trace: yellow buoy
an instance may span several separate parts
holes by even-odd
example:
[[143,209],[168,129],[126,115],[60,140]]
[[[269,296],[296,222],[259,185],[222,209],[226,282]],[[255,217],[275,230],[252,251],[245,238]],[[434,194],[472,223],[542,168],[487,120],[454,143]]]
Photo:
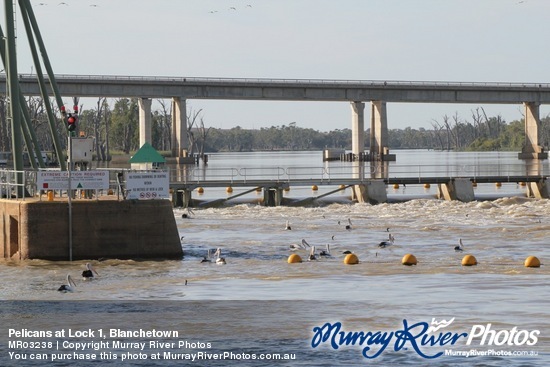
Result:
[[342,184],[342,185],[339,186],[340,191],[341,190],[343,190],[347,187],[346,186]]
[[428,183],[425,183],[424,186],[424,188],[428,189],[432,186]]
[[360,263],[358,258],[355,254],[351,253],[353,254],[347,254],[345,258],[344,259],[344,264],[348,265],[352,265]]
[[228,193],[232,193],[233,191],[232,187],[230,186],[226,188],[226,192]]
[[290,187],[288,186],[289,187],[285,187],[284,190],[285,191],[287,192],[290,191]]
[[395,183],[393,186],[394,189],[399,189],[399,184]]
[[520,182],[519,185],[522,186],[526,186],[526,182]]
[[540,261],[537,257],[533,256],[530,256],[525,260],[524,265],[526,267],[535,267],[537,268],[541,266]]
[[197,190],[197,191],[199,194],[203,194],[204,193],[204,189],[202,187],[198,187]]
[[293,263],[300,263],[302,262],[302,258],[299,255],[295,254],[291,254],[288,258],[287,262],[290,264]]
[[408,266],[417,265],[417,260],[415,256],[411,254],[406,254],[402,259],[402,264]]
[[107,193],[109,195],[114,195],[114,193],[113,189],[109,189]]
[[463,265],[461,266],[472,266],[477,265],[477,261],[475,257],[472,255],[465,255],[462,260],[461,264]]
[[262,188],[261,187],[257,187],[255,191],[257,192],[261,192],[262,190]]
[[477,182],[475,181],[473,181],[472,184],[473,187],[477,187]]
[[314,191],[317,191],[318,190],[318,186],[316,185],[312,185],[311,189]]
[[501,187],[502,185],[502,183],[498,182],[496,182],[495,185],[497,187]]

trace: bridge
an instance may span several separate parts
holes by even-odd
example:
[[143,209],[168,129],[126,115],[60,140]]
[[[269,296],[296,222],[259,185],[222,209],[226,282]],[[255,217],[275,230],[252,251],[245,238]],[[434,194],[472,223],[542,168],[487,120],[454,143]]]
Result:
[[[151,140],[151,99],[172,99],[173,107],[172,139],[173,155],[179,159],[184,158],[188,149],[186,113],[186,100],[191,99],[295,101],[331,101],[351,103],[352,151],[355,157],[363,156],[364,147],[365,101],[370,102],[370,149],[367,156],[369,160],[395,160],[395,156],[389,153],[388,140],[387,102],[427,103],[520,104],[525,108],[525,126],[526,138],[524,147],[518,157],[522,159],[545,159],[548,155],[539,144],[540,113],[539,108],[541,104],[550,104],[550,83],[476,83],[454,82],[404,81],[288,79],[168,77],[153,77],[86,75],[55,75],[60,93],[65,96],[89,97],[138,98],[140,109],[140,145]],[[40,95],[39,84],[35,76],[21,74],[18,80],[22,95]],[[0,93],[6,90],[6,75],[0,75]]]

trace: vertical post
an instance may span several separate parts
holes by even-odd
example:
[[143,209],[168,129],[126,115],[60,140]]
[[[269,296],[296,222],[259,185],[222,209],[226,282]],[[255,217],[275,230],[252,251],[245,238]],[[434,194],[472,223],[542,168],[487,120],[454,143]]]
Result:
[[71,172],[73,168],[72,149],[72,137],[73,133],[69,131],[68,138],[68,152],[69,150],[68,158],[69,162],[68,173],[68,188],[67,192],[68,196],[68,228],[69,250],[69,261],[73,261],[73,256],[72,252],[73,248],[72,227],[72,201],[71,178]]

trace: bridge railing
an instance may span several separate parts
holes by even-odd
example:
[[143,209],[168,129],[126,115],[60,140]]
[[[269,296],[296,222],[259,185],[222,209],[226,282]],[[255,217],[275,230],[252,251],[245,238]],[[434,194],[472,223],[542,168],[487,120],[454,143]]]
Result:
[[296,166],[282,167],[278,166],[268,167],[219,168],[199,167],[189,168],[186,174],[177,176],[176,170],[172,170],[170,181],[191,184],[196,184],[220,181],[228,183],[237,183],[244,184],[259,180],[264,181],[289,182],[298,181],[316,181],[320,183],[329,184],[333,181],[351,180],[360,182],[376,178],[409,178],[446,177],[450,178],[463,177],[475,178],[482,176],[495,176],[499,177],[512,176],[550,176],[550,169],[543,165],[528,166],[524,164],[479,164],[465,165],[461,164],[419,165],[372,164],[367,162],[363,164],[352,165],[306,166]]
[[[364,87],[366,86],[397,87],[403,86],[408,87],[462,87],[519,88],[550,88],[550,83],[495,82],[471,82],[449,81],[411,81],[389,80],[376,80],[346,79],[342,80],[332,79],[295,79],[283,78],[279,79],[273,78],[237,78],[173,76],[174,77],[154,76],[102,75],[81,75],[59,74],[55,76],[58,81],[67,80],[106,81],[125,82],[143,82],[148,83],[152,82],[171,83],[229,84],[284,84],[336,85]],[[19,77],[23,80],[28,79],[35,81],[37,76],[30,74],[21,73]],[[5,75],[0,75],[0,80],[5,79]]]

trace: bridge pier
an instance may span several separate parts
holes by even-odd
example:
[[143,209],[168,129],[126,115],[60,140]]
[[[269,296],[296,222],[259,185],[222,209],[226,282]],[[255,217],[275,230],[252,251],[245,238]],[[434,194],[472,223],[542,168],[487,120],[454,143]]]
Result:
[[369,156],[371,161],[395,161],[396,158],[395,154],[389,154],[388,139],[388,131],[386,101],[371,101],[371,118],[370,141],[370,149]]
[[350,103],[352,111],[352,154],[356,160],[363,155],[365,143],[364,115],[365,104],[360,101],[354,101]]
[[356,185],[352,186],[352,200],[355,200],[360,203],[365,203],[376,204],[383,203],[387,202],[387,194],[385,184],[383,180],[370,180],[364,184]]
[[550,198],[550,188],[547,183],[545,179],[541,179],[540,181],[536,182],[529,182],[527,188],[527,196],[529,197],[533,197],[539,199],[546,199]]
[[263,199],[264,206],[268,206],[272,207],[281,205],[283,197],[283,187],[277,186],[275,187],[265,187],[263,188],[264,200]]
[[454,178],[446,183],[442,184],[438,184],[438,188],[437,197],[440,199],[444,199],[449,201],[454,200],[458,200],[464,202],[469,202],[475,200],[473,186],[470,180],[466,178]]
[[138,98],[139,110],[139,147],[143,146],[146,142],[152,144],[152,121],[151,108],[152,100],[148,98]]
[[188,136],[187,123],[186,100],[178,97],[172,97],[172,138],[171,142],[172,146],[172,156],[175,157],[178,164],[194,164],[194,158],[188,156],[189,142]]
[[540,103],[530,102],[524,102],[525,112],[525,143],[523,147],[522,152],[518,154],[518,159],[548,159],[548,152],[544,152],[544,148],[538,144],[539,137],[540,117],[539,109],[540,111]]
[[172,202],[174,203],[173,207],[179,207],[186,208],[191,206],[192,194],[192,190],[191,190],[187,188],[182,188],[184,189],[178,189],[173,191]]

